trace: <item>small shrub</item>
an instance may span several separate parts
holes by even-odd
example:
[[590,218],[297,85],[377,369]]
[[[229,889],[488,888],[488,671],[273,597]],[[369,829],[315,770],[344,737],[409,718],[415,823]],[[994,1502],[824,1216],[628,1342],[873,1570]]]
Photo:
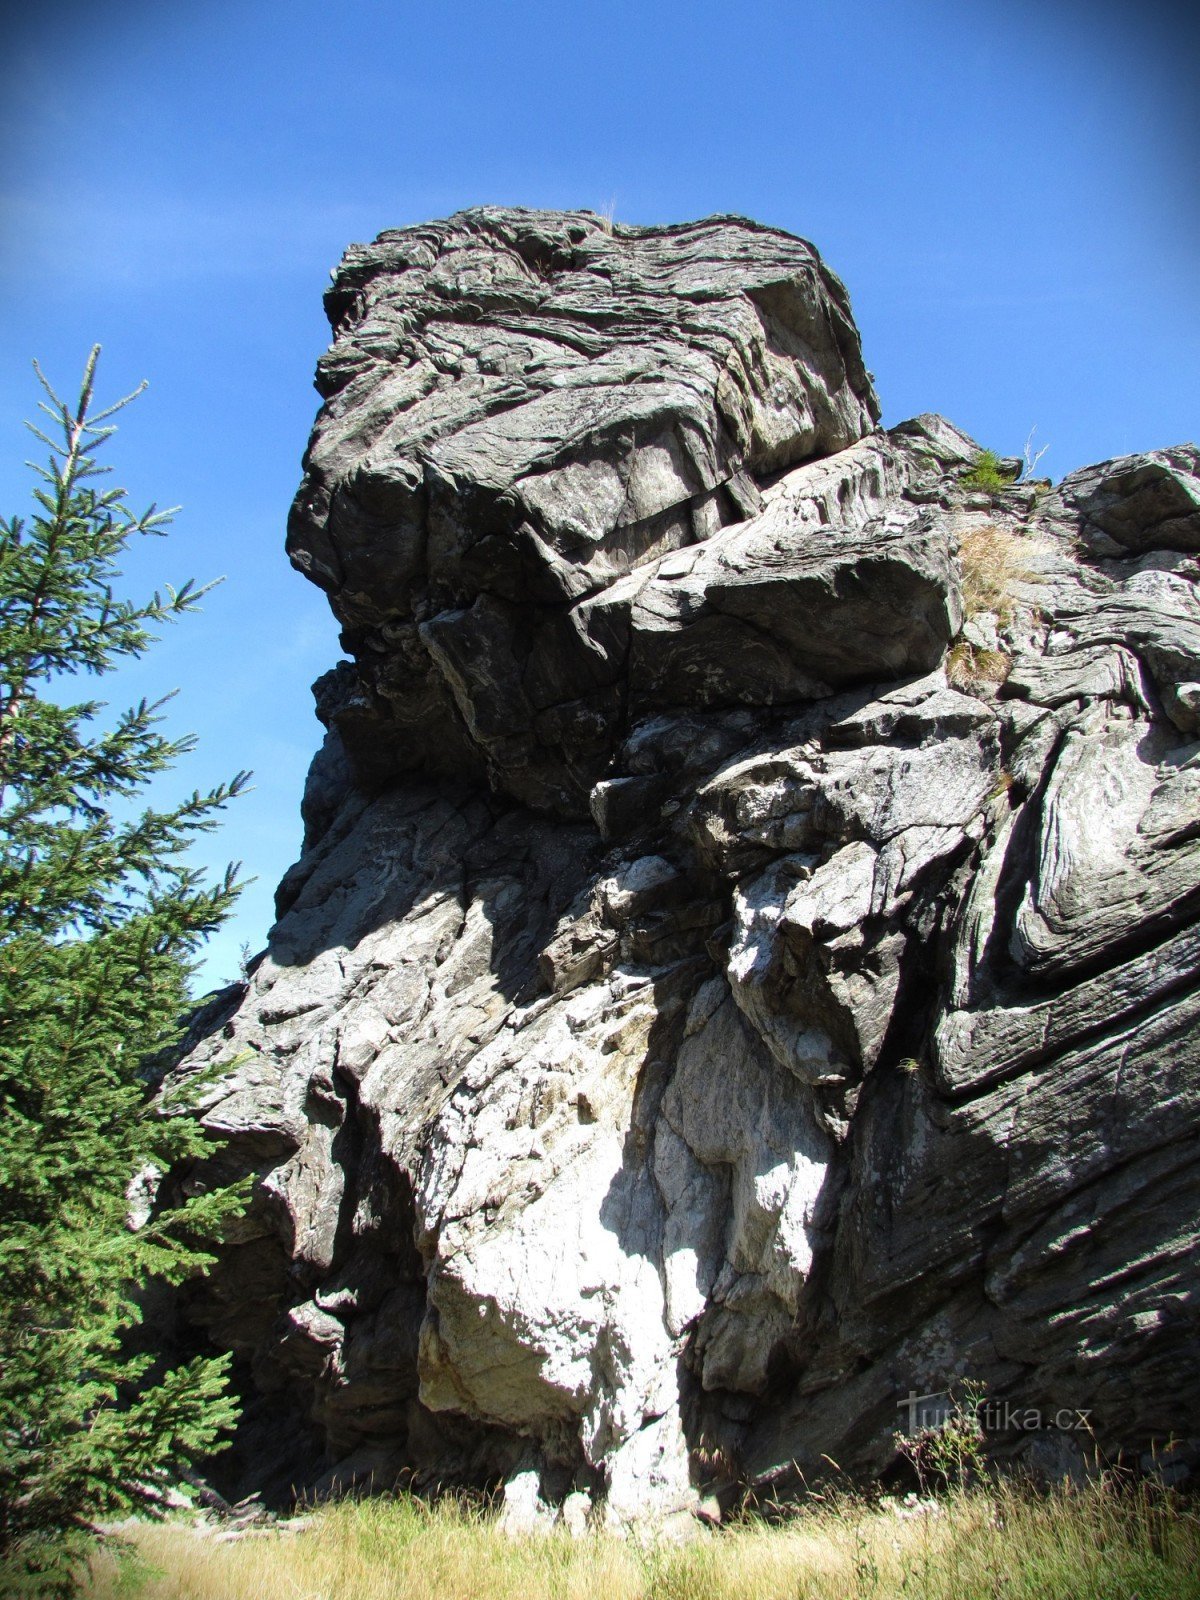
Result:
[[898,1452],[915,1469],[922,1493],[943,1485],[955,1489],[961,1489],[982,1482],[985,1476],[984,1433],[977,1414],[985,1392],[978,1386],[967,1382],[962,1397],[951,1396],[952,1403],[946,1417],[937,1425],[920,1429],[910,1434],[898,1433],[893,1438]]
[[969,488],[989,493],[996,493],[1010,486],[1014,479],[1014,475],[1003,468],[999,457],[995,452],[986,449],[981,451],[970,470],[962,478],[963,485]]

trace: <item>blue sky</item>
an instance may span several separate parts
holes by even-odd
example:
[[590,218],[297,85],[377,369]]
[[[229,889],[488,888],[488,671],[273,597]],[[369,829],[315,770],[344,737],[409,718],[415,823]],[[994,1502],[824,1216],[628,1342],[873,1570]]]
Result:
[[150,379],[109,454],[135,499],[185,507],[168,541],[146,541],[128,563],[130,589],[227,573],[226,583],[132,672],[104,685],[113,704],[178,687],[170,725],[201,740],[173,787],[207,784],[243,766],[257,783],[204,853],[216,865],[237,857],[257,879],[205,963],[210,982],[234,973],[241,944],[263,944],[274,883],[297,852],[302,775],[319,735],[307,686],[338,654],[323,596],[290,570],[282,551],[284,521],[316,403],[310,374],[327,338],[320,294],[344,246],[382,230],[484,202],[612,210],[619,221],[655,223],[730,210],[807,236],[847,282],[887,422],[937,409],[1001,453],[1018,453],[1034,424],[1048,473],[1200,434],[1200,120],[1198,28],[1184,7],[1013,0],[772,0],[557,4],[348,0],[213,0],[190,4],[61,1],[0,22],[0,506],[22,511],[29,496],[21,422],[35,407],[31,358],[69,390],[93,341],[102,342],[101,392],[111,395]]

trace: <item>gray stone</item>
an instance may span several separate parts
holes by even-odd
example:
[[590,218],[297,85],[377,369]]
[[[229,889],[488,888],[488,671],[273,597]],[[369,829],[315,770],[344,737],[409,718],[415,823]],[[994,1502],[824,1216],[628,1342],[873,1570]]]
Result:
[[[506,1527],[692,1526],[746,1484],[785,1490],[833,1460],[852,1473],[892,1467],[905,1398],[973,1380],[1022,1408],[1087,1409],[1098,1447],[1139,1457],[1170,1436],[1183,1467],[1200,1461],[1197,1113],[1200,1081],[1200,654],[1194,449],[1185,447],[1084,470],[1052,492],[971,493],[976,443],[932,414],[882,432],[842,287],[803,241],[732,218],[667,229],[610,229],[593,215],[476,210],[350,250],[327,300],[337,338],[320,366],[321,410],[289,532],[293,560],[328,590],[352,656],[316,686],[327,737],[304,792],[305,850],[282,884],[269,948],[247,979],[202,1010],[158,1103],[225,1138],[221,1153],[139,1192],[137,1215],[206,1181],[251,1175],[255,1197],[207,1277],[184,1288],[177,1313],[240,1354],[253,1407],[292,1423],[244,1427],[244,1485],[467,1482],[502,1487]],[[988,1448],[1038,1470],[1076,1470],[1074,1439],[997,1431]]]
[[415,765],[433,771],[485,769],[523,802],[586,815],[586,792],[611,753],[622,698],[615,688],[628,646],[628,601],[594,599],[661,553],[705,539],[759,507],[756,478],[854,442],[879,416],[842,285],[805,242],[735,217],[672,228],[607,227],[594,215],[479,209],[437,223],[391,232],[346,254],[325,301],[337,339],[318,369],[325,400],[289,524],[292,561],[327,590],[357,661],[356,712],[335,716],[353,760],[367,779]]
[[1172,449],[1125,457],[1072,473],[1060,484],[1059,495],[1092,526],[1100,530],[1126,552],[1165,549],[1200,552],[1200,452],[1190,443]]

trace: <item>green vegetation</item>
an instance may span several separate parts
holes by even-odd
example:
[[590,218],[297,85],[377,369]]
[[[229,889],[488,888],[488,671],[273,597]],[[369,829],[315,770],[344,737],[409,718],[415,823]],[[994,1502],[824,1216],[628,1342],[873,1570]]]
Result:
[[1014,480],[1014,475],[1001,467],[1001,458],[993,451],[985,449],[977,456],[973,465],[961,480],[964,486],[989,493],[994,493],[1009,487]]
[[788,1515],[751,1516],[714,1531],[700,1528],[688,1543],[648,1542],[599,1532],[575,1540],[563,1532],[515,1537],[502,1531],[484,1510],[450,1500],[431,1506],[409,1497],[346,1501],[323,1508],[299,1531],[252,1531],[228,1543],[181,1523],[142,1526],[124,1563],[112,1550],[98,1559],[89,1593],[97,1600],[348,1600],[664,1600],[993,1600],[1200,1600],[1200,1520],[1170,1493],[1147,1486],[1123,1489],[1106,1479],[1084,1490],[1061,1488],[1044,1497],[1010,1487],[953,1489],[940,1499],[875,1502],[846,1497],[815,1499]]
[[97,731],[100,702],[64,703],[63,686],[75,674],[102,675],[148,649],[154,626],[192,610],[203,593],[190,583],[138,605],[113,596],[121,555],[134,535],[162,533],[171,513],[132,513],[123,489],[102,486],[95,454],[115,430],[107,420],[133,397],[93,412],[94,349],[77,404],[67,405],[44,382],[43,427],[31,429],[45,448],[30,519],[0,520],[0,1215],[0,1592],[68,1594],[74,1564],[97,1517],[161,1506],[181,1464],[211,1450],[235,1413],[224,1392],[227,1358],[197,1359],[164,1373],[129,1345],[141,1288],[153,1277],[175,1282],[206,1264],[202,1243],[242,1201],[233,1193],[201,1194],[134,1231],[127,1223],[127,1189],[136,1178],[149,1185],[176,1160],[212,1149],[193,1122],[148,1111],[145,1062],[177,1038],[194,951],[227,913],[237,891],[233,870],[208,886],[184,858],[188,845],[244,783],[246,774],[166,810],[135,808],[149,781],[192,745],[161,734],[161,705],[142,702]]

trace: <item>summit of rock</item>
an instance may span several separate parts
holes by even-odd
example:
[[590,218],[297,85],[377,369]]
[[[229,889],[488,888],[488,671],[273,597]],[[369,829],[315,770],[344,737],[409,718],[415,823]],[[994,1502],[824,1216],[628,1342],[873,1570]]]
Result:
[[734,217],[669,228],[610,227],[593,215],[480,209],[431,225],[394,231],[348,252],[325,299],[336,340],[317,371],[325,397],[288,527],[291,560],[326,589],[358,662],[360,696],[341,728],[353,754],[380,779],[402,769],[487,774],[517,799],[549,809],[585,813],[587,792],[610,758],[620,722],[634,595],[662,558],[756,512],[761,481],[801,461],[837,452],[869,432],[879,415],[844,288],[807,243]]

